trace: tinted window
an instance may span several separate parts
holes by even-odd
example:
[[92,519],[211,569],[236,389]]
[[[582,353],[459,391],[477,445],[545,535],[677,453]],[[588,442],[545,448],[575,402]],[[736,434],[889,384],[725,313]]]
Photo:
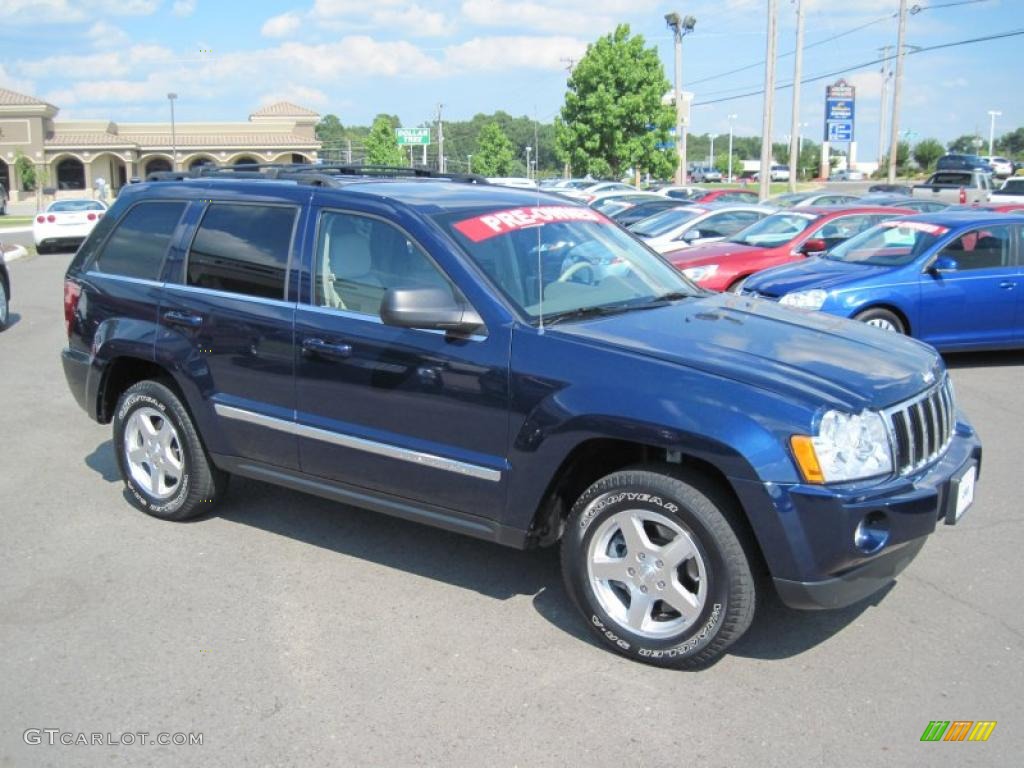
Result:
[[143,202],[130,209],[117,225],[97,260],[96,267],[99,271],[106,273],[154,280],[159,279],[164,257],[171,241],[173,234],[186,206],[184,202]]
[[696,224],[696,228],[700,231],[702,238],[726,237],[737,233],[760,219],[764,215],[751,211],[735,211],[715,214]]
[[385,291],[390,288],[451,288],[450,283],[420,248],[396,228],[382,221],[352,214],[324,212],[318,229],[316,295],[317,305],[377,316]]
[[1009,226],[998,226],[971,231],[953,241],[944,248],[941,255],[956,259],[958,271],[964,271],[1008,267],[1011,263],[1011,231]]
[[282,206],[211,204],[206,211],[188,256],[187,281],[189,285],[275,299],[284,298],[285,280],[296,208]]
[[50,212],[72,212],[105,211],[106,207],[102,202],[91,200],[69,200],[65,201],[58,201],[50,204],[46,211]]

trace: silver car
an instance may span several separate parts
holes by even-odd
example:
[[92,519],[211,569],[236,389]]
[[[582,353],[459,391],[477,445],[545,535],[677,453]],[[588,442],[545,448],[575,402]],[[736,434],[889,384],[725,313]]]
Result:
[[778,210],[770,206],[750,204],[711,204],[703,205],[697,204],[662,211],[631,225],[629,229],[649,246],[660,253],[664,253],[693,245],[716,242],[731,236]]

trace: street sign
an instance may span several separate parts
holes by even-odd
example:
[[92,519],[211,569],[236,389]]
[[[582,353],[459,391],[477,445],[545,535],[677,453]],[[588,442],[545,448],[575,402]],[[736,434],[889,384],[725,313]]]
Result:
[[396,133],[397,143],[400,145],[430,145],[430,128],[397,128]]
[[855,108],[855,87],[847,83],[843,78],[834,84],[826,87],[825,122],[824,139],[829,142],[852,142],[854,138]]

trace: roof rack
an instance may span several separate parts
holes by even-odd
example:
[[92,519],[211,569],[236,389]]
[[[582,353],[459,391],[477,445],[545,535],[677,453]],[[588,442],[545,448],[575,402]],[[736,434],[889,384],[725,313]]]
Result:
[[443,173],[424,168],[378,165],[342,164],[252,163],[232,165],[207,165],[185,171],[158,171],[147,174],[146,181],[178,181],[201,178],[285,179],[316,186],[340,186],[343,181],[376,178],[410,178],[439,179],[470,184],[489,184],[485,178],[476,174]]

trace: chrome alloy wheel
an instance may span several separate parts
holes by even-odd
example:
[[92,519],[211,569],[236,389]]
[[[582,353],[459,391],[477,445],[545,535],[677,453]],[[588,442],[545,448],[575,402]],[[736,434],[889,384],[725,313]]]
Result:
[[651,510],[623,510],[602,522],[589,544],[587,563],[589,583],[600,605],[612,620],[635,634],[654,639],[671,637],[694,623],[700,615],[707,597],[707,574],[705,564],[691,534],[666,516]]
[[124,453],[128,469],[134,481],[156,499],[163,500],[170,498],[178,491],[183,473],[183,453],[178,433],[168,418],[159,411],[151,407],[145,406],[134,411],[129,418],[124,431]]
[[877,318],[872,318],[866,321],[866,325],[888,331],[895,332],[898,330],[892,322],[884,318],[876,317]]

